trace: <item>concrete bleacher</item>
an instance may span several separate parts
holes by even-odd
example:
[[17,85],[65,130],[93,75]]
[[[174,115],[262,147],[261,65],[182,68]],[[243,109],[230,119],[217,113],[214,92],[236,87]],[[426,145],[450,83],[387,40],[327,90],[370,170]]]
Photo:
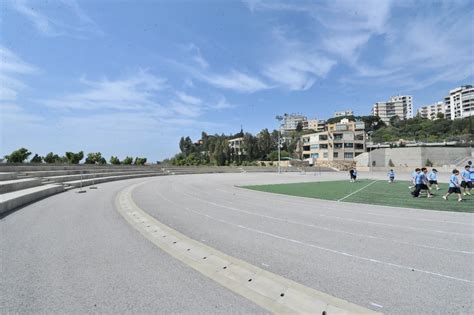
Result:
[[142,177],[166,175],[161,169],[156,167],[136,166],[111,166],[83,165],[34,165],[30,164],[16,165],[4,164],[0,166],[0,214],[2,214],[49,196],[72,188],[81,187],[112,181]]

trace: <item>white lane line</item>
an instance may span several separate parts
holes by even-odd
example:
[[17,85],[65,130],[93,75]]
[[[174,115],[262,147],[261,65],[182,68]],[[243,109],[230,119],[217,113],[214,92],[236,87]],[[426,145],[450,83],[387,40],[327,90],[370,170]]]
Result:
[[380,180],[376,180],[372,182],[353,192],[342,198],[337,200],[338,202],[342,201],[355,194],[365,189],[370,186],[379,181]]
[[301,245],[306,246],[339,255],[369,262],[393,267],[405,270],[416,271],[426,274],[453,280],[469,283],[473,283],[473,281],[467,279],[459,278],[439,273],[408,266],[387,262],[380,260],[352,254],[321,246],[278,235],[260,230],[247,227],[243,225],[232,223],[223,219],[217,218],[208,214],[192,209],[188,207],[184,207],[176,202],[169,199],[161,195],[162,198],[170,203],[182,208],[186,210],[215,221],[259,234],[282,240]]
[[[474,234],[468,234],[453,232],[448,232],[440,230],[436,230],[421,228],[412,227],[400,225],[391,224],[378,222],[362,220],[341,217],[314,213],[316,216],[347,221],[368,224],[385,226],[397,228],[413,230],[418,231],[431,232],[450,235],[457,235],[472,238]],[[212,202],[206,200],[189,193],[182,191],[177,193],[186,195],[190,197],[212,205],[237,211],[246,212],[246,211]],[[253,212],[247,212],[250,214],[254,214]]]
[[[214,203],[200,199],[198,200],[202,201],[233,211],[246,214],[269,219],[292,224],[308,227],[336,233],[340,233],[350,235],[385,241],[389,241],[394,243],[425,248],[429,249],[445,251],[463,254],[474,255],[474,252],[462,250],[458,250],[415,243],[399,241],[397,240],[386,238],[365,234],[349,232],[343,230],[335,229],[328,228],[316,225],[282,218],[256,213],[249,211],[227,206]],[[194,198],[198,199],[195,195]]]
[[[323,209],[328,210],[342,211],[352,213],[359,215],[361,214],[401,219],[412,221],[422,221],[446,224],[447,223],[461,225],[474,226],[474,224],[466,222],[451,221],[440,219],[433,219],[410,217],[397,215],[393,215],[381,213],[359,211],[355,211],[348,209],[343,209],[332,207],[329,205],[330,200],[325,200],[306,197],[299,197],[253,190],[244,187],[232,186],[238,190],[236,191],[232,191],[221,189],[219,191],[236,196],[237,192],[242,193],[244,198],[250,198],[258,200],[261,200],[261,196],[256,195],[252,193],[260,193],[270,194],[278,196],[279,202],[286,202],[292,205],[296,204],[311,207],[315,206],[314,201],[321,201],[328,202]],[[406,208],[394,207],[398,210],[409,211],[420,211],[425,209],[419,209],[413,210]],[[394,208],[393,206],[375,205],[373,206],[382,207]],[[440,212],[435,210],[425,210],[428,211]],[[445,210],[443,213],[446,214]]]
[[379,304],[373,302],[369,302],[370,305],[380,308],[383,308],[383,306]]

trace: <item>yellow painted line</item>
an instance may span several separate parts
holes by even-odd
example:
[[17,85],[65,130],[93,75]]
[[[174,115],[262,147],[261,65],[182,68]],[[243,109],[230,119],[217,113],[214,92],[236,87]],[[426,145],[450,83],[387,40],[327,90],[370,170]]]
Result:
[[274,313],[283,314],[366,314],[381,314],[371,310],[313,289],[240,260],[194,240],[163,224],[138,207],[134,202],[131,196],[133,189],[145,183],[139,183],[122,190],[117,196],[115,202],[116,208],[123,217],[146,238],[152,242],[161,249],[190,267],[230,290],[244,297],[265,309]]

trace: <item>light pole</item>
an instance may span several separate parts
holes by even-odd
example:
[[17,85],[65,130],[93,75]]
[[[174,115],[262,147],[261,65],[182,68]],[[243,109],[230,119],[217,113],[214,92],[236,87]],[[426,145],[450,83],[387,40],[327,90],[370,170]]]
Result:
[[279,115],[278,114],[275,118],[279,121],[278,136],[278,169],[278,173],[281,174],[281,150],[280,152],[281,141],[280,137],[281,131],[281,122],[283,119],[283,117]]

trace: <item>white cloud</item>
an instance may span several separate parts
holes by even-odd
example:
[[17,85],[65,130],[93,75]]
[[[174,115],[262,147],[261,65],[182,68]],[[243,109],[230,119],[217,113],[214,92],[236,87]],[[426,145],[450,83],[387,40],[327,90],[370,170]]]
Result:
[[79,6],[75,0],[59,0],[58,6],[62,8],[60,17],[53,18],[44,13],[44,3],[40,3],[32,1],[22,0],[17,0],[12,2],[11,2],[13,9],[21,14],[30,21],[40,34],[50,37],[53,37],[66,35],[81,38],[91,34],[98,35],[102,35],[103,33],[96,24]]
[[186,92],[179,91],[175,93],[181,101],[188,104],[196,105],[200,105],[202,104],[202,100],[200,98],[184,93]]
[[0,100],[13,100],[17,99],[19,92],[27,87],[27,85],[17,77],[30,74],[38,72],[37,68],[27,63],[7,48],[0,46]]
[[233,90],[239,92],[249,93],[253,93],[261,90],[270,89],[271,87],[258,78],[241,72],[236,70],[232,70],[226,74],[204,73],[200,73],[196,76],[201,79],[210,84],[216,87],[226,89]]
[[264,75],[287,89],[297,91],[306,90],[312,87],[318,77],[320,78],[325,76],[337,62],[311,53],[300,52],[297,54],[289,55],[278,61],[267,66],[264,70]]
[[157,103],[155,99],[157,92],[165,88],[166,80],[155,76],[142,70],[128,77],[116,80],[110,80],[106,78],[99,81],[90,81],[82,78],[81,81],[88,88],[84,91],[76,93],[71,93],[58,98],[44,101],[45,105],[56,108],[70,109],[93,110],[115,109],[118,110],[131,110],[142,109],[150,107],[161,110],[162,106]]
[[326,57],[311,44],[305,43],[295,38],[290,38],[286,32],[280,28],[273,30],[274,44],[278,49],[271,61],[265,65],[262,71],[267,78],[275,82],[280,86],[287,89],[295,91],[302,91],[311,88],[318,78],[324,78],[336,63],[336,61]]

